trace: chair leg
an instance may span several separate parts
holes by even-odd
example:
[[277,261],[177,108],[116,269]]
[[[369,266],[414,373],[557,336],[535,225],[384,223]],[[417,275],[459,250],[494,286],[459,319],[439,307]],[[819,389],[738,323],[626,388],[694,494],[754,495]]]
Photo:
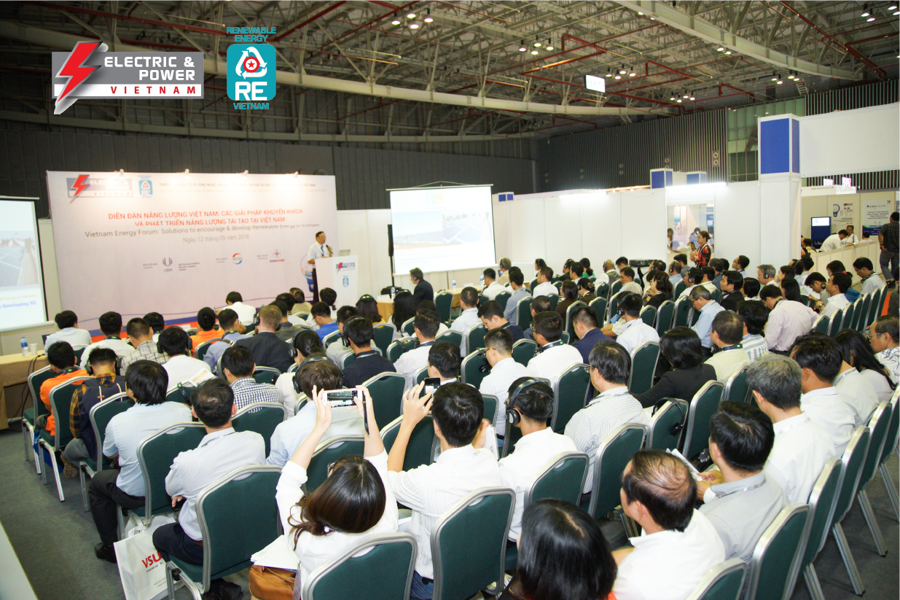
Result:
[[89,503],[87,487],[87,483],[86,470],[84,465],[79,465],[78,469],[79,471],[80,484],[82,496],[84,512],[89,512]]
[[171,600],[175,600],[175,593],[173,576],[172,571],[172,566],[170,562],[165,564],[166,579],[168,599]]
[[806,568],[803,574],[807,589],[812,600],[825,600],[824,594],[817,576],[816,570],[811,562]]
[[65,497],[61,485],[61,478],[59,473],[58,464],[56,459],[55,452],[52,448],[47,448],[51,460],[51,464],[60,502],[65,502]]
[[48,482],[47,477],[47,465],[43,464],[43,454],[44,448],[43,444],[39,441],[36,448],[37,454],[36,459],[40,466],[39,471],[42,478],[42,482],[45,486]]
[[891,474],[886,466],[883,462],[879,467],[882,479],[895,514],[896,519],[900,522],[900,507],[898,507],[898,499],[897,490],[895,489]]
[[843,561],[855,593],[856,595],[861,596],[865,593],[865,589],[850,548],[840,523],[834,523],[832,531],[838,546]]
[[883,536],[879,526],[875,515],[868,498],[866,490],[860,490],[857,494],[858,501],[875,544],[877,553],[881,556],[885,556],[887,553]]
[[29,429],[23,420],[22,428],[24,447],[24,459],[27,463],[30,460],[29,455],[29,450],[34,451],[30,448],[29,439],[31,437],[29,434]]

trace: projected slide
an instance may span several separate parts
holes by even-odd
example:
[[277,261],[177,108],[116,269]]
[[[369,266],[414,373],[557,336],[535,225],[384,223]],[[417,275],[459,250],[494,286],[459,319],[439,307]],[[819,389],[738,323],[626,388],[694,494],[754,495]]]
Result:
[[395,269],[397,273],[406,273],[416,266],[426,272],[437,272],[487,267],[495,264],[491,194],[490,186],[430,188],[391,191],[391,203]]
[[26,327],[45,322],[46,318],[39,254],[37,226],[33,200],[0,197],[0,329]]

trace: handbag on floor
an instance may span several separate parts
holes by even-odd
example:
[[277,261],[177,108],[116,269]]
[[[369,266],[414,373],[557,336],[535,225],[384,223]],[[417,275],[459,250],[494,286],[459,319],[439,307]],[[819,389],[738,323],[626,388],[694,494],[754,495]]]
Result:
[[152,537],[154,531],[160,526],[175,522],[171,515],[153,517],[149,528],[139,524],[129,531],[126,538],[115,543],[114,545],[120,577],[126,600],[160,600],[167,595],[165,564],[153,544]]
[[249,571],[249,589],[253,597],[262,600],[291,600],[296,572],[284,569],[254,565]]

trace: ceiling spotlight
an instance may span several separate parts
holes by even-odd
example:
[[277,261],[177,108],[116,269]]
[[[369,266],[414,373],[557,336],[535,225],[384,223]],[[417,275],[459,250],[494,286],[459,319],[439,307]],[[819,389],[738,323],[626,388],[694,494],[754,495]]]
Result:
[[875,20],[875,17],[873,16],[869,16],[871,17],[867,18],[867,22],[871,22]]
[[615,80],[619,80],[623,77],[619,74],[616,74],[614,77]]
[[611,69],[608,66],[607,71],[605,77],[609,78],[612,77]]
[[539,53],[540,52],[536,49],[535,49],[531,51],[532,56],[533,55],[538,55]]
[[410,29],[418,29],[420,25],[416,22],[413,22],[409,25]]
[[726,50],[725,53],[727,55],[731,55],[732,53],[732,51],[730,50]]
[[688,99],[690,97],[689,93],[685,91],[682,96],[683,99]]
[[626,70],[624,65],[620,67],[619,74],[621,74],[623,75],[627,73],[627,70]]
[[412,13],[407,14],[407,18],[410,19],[414,19],[416,16],[416,14],[411,12]]
[[896,16],[900,15],[900,11],[896,11],[892,13],[894,15],[892,16]]
[[682,103],[682,99],[680,98],[675,101],[678,103]]
[[782,79],[778,79],[776,82],[777,85],[779,85],[783,84],[783,80]]
[[771,81],[777,81],[779,77],[778,77],[777,73],[776,75],[773,75],[772,79],[771,77]]
[[725,50],[725,48],[721,46],[717,48],[718,53],[719,52],[724,52]]
[[636,72],[633,66],[632,66],[630,67],[629,68],[629,73],[628,73],[630,77],[634,77],[636,76]]
[[392,25],[396,25],[395,26],[400,24],[400,21],[396,19],[395,18],[392,22]]
[[552,45],[551,39],[548,39],[545,48],[549,51],[554,49],[554,47]]
[[892,10],[897,10],[898,6],[897,4],[891,4],[888,8],[888,10],[894,11]]
[[670,101],[676,101],[676,97],[672,96],[671,98],[670,96]]
[[691,101],[695,101],[696,99],[696,97],[692,95],[691,94],[690,99]]
[[525,47],[524,40],[520,42],[520,46],[518,50],[521,52],[525,52],[527,48]]
[[424,17],[424,21],[427,23],[429,23],[433,22],[433,18],[430,15],[430,9],[427,9],[425,19]]
[[535,40],[535,41],[533,44],[534,47],[539,48],[543,45],[542,44],[539,40]]
[[863,12],[861,13],[861,17],[865,18],[870,16],[869,7],[868,9],[869,5],[868,4],[864,4],[863,8],[864,8]]

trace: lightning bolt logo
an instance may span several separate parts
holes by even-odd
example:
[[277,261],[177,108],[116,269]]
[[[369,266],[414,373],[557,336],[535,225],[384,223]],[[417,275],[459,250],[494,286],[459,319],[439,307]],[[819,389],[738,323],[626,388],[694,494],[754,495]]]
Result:
[[72,186],[72,189],[76,190],[76,191],[71,202],[80,195],[83,191],[89,187],[89,185],[86,181],[90,175],[84,174],[78,176],[78,177]]
[[54,114],[61,114],[71,106],[77,99],[70,96],[71,92],[78,88],[98,67],[82,66],[95,51],[106,52],[109,46],[100,42],[78,42],[57,74],[57,77],[67,77],[68,81],[62,92],[56,100]]

